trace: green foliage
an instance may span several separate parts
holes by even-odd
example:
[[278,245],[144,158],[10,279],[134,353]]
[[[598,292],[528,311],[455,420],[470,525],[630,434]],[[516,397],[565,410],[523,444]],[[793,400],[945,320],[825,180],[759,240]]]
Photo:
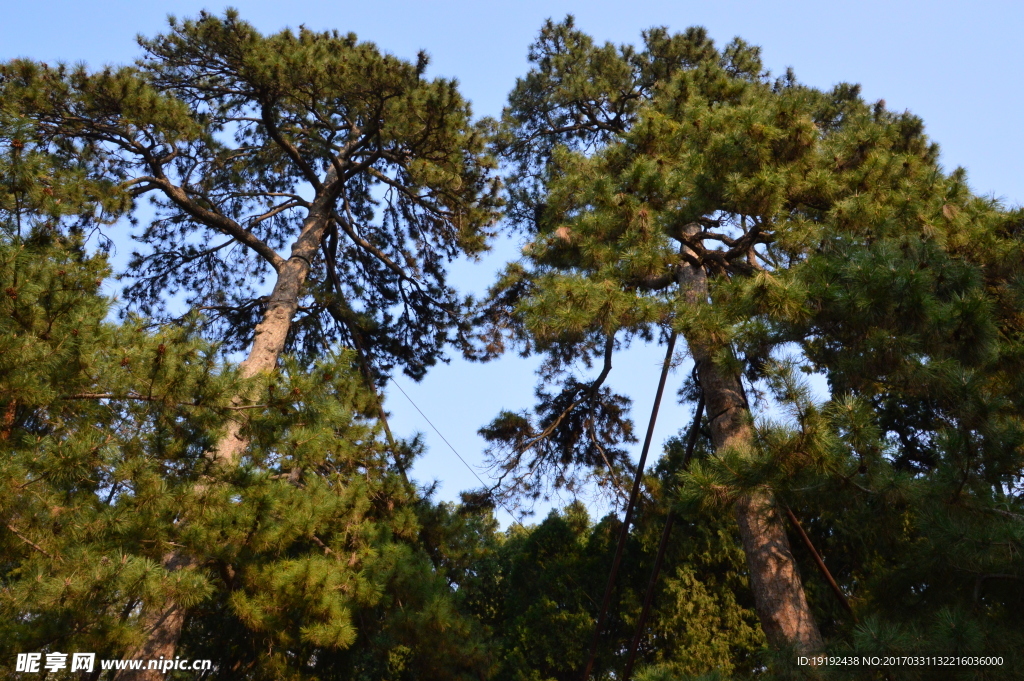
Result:
[[[831,647],[866,650],[868,621],[906,633],[907,650],[936,651],[950,644],[950,628],[971,632],[957,647],[999,653],[1020,648],[1020,569],[1022,451],[1019,383],[1020,216],[970,194],[963,170],[945,173],[919,119],[862,101],[858,87],[842,84],[826,92],[800,85],[791,73],[774,80],[761,67],[757,50],[738,41],[718,52],[700,30],[672,36],[660,30],[646,32],[641,48],[597,46],[569,21],[545,26],[531,53],[532,69],[511,94],[499,147],[513,165],[511,213],[528,237],[523,262],[509,269],[493,291],[491,348],[502,334],[528,352],[545,352],[545,397],[557,379],[567,395],[578,394],[574,362],[598,358],[601,349],[678,330],[692,346],[709,348],[721,370],[742,374],[755,413],[783,412],[783,419],[758,418],[751,446],[725,448],[679,476],[681,515],[722,513],[745,492],[767,490],[801,520],[864,625],[843,611],[802,544],[794,544],[809,598]],[[492,447],[492,455],[525,471],[544,471],[548,451],[507,436]],[[815,404],[796,378],[800,371],[825,375],[833,395],[826,404]],[[679,281],[693,270],[707,278],[707,295]],[[790,673],[781,657],[768,665],[779,675]],[[602,463],[580,457],[571,462],[583,470]],[[611,448],[618,443],[607,432],[594,445]],[[547,397],[532,432],[546,422]],[[1009,679],[1009,667],[984,673]]]
[[[498,531],[489,494],[467,494],[462,505],[435,504],[403,476],[419,441],[384,446],[366,373],[401,367],[416,378],[470,331],[483,342],[474,357],[492,357],[510,343],[545,356],[534,412],[505,412],[484,429],[505,499],[528,499],[593,482],[620,490],[634,439],[628,399],[605,386],[615,350],[679,333],[742,379],[755,419],[751,442],[714,451],[705,419],[689,470],[677,438],[645,482],[597,663],[598,677],[620,678],[665,520],[674,511],[677,522],[640,648],[640,679],[808,678],[1014,679],[1024,645],[1021,556],[1024,543],[1023,214],[971,195],[963,171],[945,172],[919,118],[862,101],[855,85],[820,91],[764,72],[757,49],[737,40],[718,50],[701,29],[647,31],[641,47],[597,45],[569,21],[545,24],[494,140],[510,169],[510,217],[528,238],[523,260],[507,267],[473,329],[444,273],[447,259],[484,250],[498,202],[485,124],[474,124],[452,81],[424,79],[425,59],[407,64],[350,35],[299,30],[263,36],[232,13],[171,23],[168,33],[142,42],[146,56],[135,67],[97,71],[16,61],[0,70],[0,657],[31,650],[90,650],[117,658],[143,641],[139,613],[173,602],[189,611],[176,655],[213,659],[224,679],[577,679],[620,528],[614,515],[596,522],[576,503],[532,526]],[[862,655],[1002,655],[1003,667],[796,668],[788,651],[769,651],[758,623],[731,506],[738,496],[762,490],[797,518],[851,606],[847,612],[794,530],[791,537],[804,585],[831,653]],[[280,271],[284,246],[307,247],[313,273],[296,294],[302,310],[278,369],[243,381],[221,352],[248,344],[262,307],[262,278]],[[142,195],[156,196],[156,218],[140,230],[129,295],[136,309],[172,317],[162,305],[180,290],[194,310],[157,329],[134,315],[117,325],[99,291],[111,272],[85,239],[126,214]],[[238,467],[213,466],[209,454],[232,421],[247,444]],[[831,395],[817,402],[800,374],[823,375]],[[689,270],[706,277],[707,295],[680,284]],[[699,386],[688,380],[679,395],[695,400]],[[167,555],[189,556],[186,566],[168,567]]]
[[182,328],[152,335],[136,323],[115,328],[103,322],[108,305],[95,293],[107,271],[102,260],[65,246],[16,243],[5,241],[0,258],[4,288],[0,393],[3,397],[3,508],[5,642],[19,650],[34,650],[56,641],[86,650],[105,650],[122,645],[132,636],[128,617],[133,604],[174,590],[191,602],[210,592],[201,574],[186,574],[175,584],[161,579],[159,560],[162,542],[182,500],[182,484],[193,484],[204,447],[209,445],[208,429],[222,421],[222,414],[195,405],[217,401],[229,375],[218,376],[211,351]]
[[[504,535],[490,538],[487,552],[473,575],[459,585],[473,615],[489,629],[497,666],[494,679],[576,679],[584,662],[601,591],[606,580],[620,523],[613,515],[593,524],[581,503],[553,513],[535,527],[511,527]],[[676,525],[676,537],[667,557],[656,606],[645,631],[640,659],[678,673],[695,673],[715,667],[733,673],[749,672],[756,666],[764,644],[750,601],[735,524],[729,517],[710,513],[691,516]],[[632,638],[666,514],[662,493],[669,470],[666,466],[648,481],[655,498],[642,506],[623,566],[621,583],[597,665],[597,679],[621,673],[627,645]]]
[[446,263],[455,257],[483,252],[498,203],[492,162],[485,149],[487,126],[471,121],[471,110],[452,80],[423,78],[427,56],[409,64],[348,33],[286,30],[266,37],[229,10],[222,19],[204,12],[195,20],[171,21],[168,33],[139,41],[146,54],[136,65],[90,72],[84,67],[48,66],[17,59],[0,67],[0,94],[38,125],[36,134],[54,150],[80,146],[82,155],[134,197],[151,196],[157,216],[133,235],[144,246],[133,257],[126,297],[139,312],[168,319],[180,312],[165,306],[177,293],[189,308],[205,310],[210,320],[204,333],[234,349],[248,348],[265,302],[266,287],[290,256],[304,258],[312,269],[311,278],[296,293],[304,311],[291,330],[290,347],[313,360],[338,340],[363,350],[379,379],[397,365],[418,379],[466,329],[457,312],[462,302],[446,280]]
[[0,226],[8,239],[41,238],[58,230],[83,235],[87,229],[112,223],[128,209],[128,196],[117,190],[114,182],[82,157],[79,149],[69,149],[58,155],[41,151],[34,126],[5,105],[6,101],[0,100]]
[[[254,378],[263,402],[239,407],[231,398],[246,388],[215,346],[199,337],[200,317],[155,330],[138,318],[120,325],[107,321],[111,305],[98,292],[109,272],[103,256],[88,254],[80,238],[61,229],[95,213],[107,198],[54,187],[56,197],[85,196],[73,213],[48,213],[50,194],[24,182],[19,188],[19,203],[2,205],[5,228],[22,218],[28,235],[6,230],[0,241],[0,526],[0,654],[7,658],[24,651],[95,651],[102,659],[123,656],[142,640],[139,611],[171,600],[189,610],[180,656],[215,660],[221,678],[476,678],[485,666],[474,625],[457,612],[450,587],[419,543],[421,507],[431,508],[390,461],[411,459],[419,449],[414,442],[393,453],[381,441],[375,401],[348,352],[326,356],[309,368],[289,358],[279,372]],[[11,187],[28,152],[36,167],[55,167],[54,175],[29,177],[47,187],[63,181],[95,190],[57,158],[19,147],[6,158],[2,180]],[[249,444],[239,468],[215,466],[208,455],[229,419],[240,420]],[[194,559],[183,570],[165,566],[165,555],[179,549]]]

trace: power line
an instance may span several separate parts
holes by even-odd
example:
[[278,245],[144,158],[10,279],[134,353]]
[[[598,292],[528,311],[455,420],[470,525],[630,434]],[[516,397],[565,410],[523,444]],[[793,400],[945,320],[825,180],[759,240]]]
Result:
[[[389,379],[399,390],[436,433],[440,437],[456,456],[481,484],[485,489],[489,488],[487,484],[479,475],[476,471],[458,452],[454,447],[418,406],[400,385],[400,384],[391,377]],[[525,529],[527,528],[516,518],[514,513],[495,495],[491,495],[495,502],[508,514],[514,523]]]
[[673,330],[668,341],[666,354],[662,368],[645,439],[635,472],[633,485],[620,530],[615,552],[596,625],[593,631],[590,650],[582,677],[582,681],[588,681],[595,662],[601,637],[613,592],[618,571],[629,532],[633,513],[643,480],[644,468],[649,451],[668,374],[670,370],[677,336],[677,331]]
[[[460,460],[480,482],[487,489],[487,485],[472,466],[460,455],[454,447],[443,435],[412,399],[393,378],[389,377],[389,380],[393,383],[437,434]],[[509,515],[513,523],[517,525],[524,530],[530,531],[500,499],[493,495],[494,502],[498,505]],[[568,572],[565,576],[581,594],[593,603],[596,608],[597,604],[586,591]]]

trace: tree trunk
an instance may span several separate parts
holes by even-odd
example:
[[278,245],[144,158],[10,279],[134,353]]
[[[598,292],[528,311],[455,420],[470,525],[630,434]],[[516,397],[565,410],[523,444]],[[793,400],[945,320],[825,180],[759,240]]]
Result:
[[[148,665],[148,660],[173,659],[181,633],[186,613],[172,598],[158,608],[144,608],[140,614],[140,622],[147,638],[141,646],[131,652],[129,659],[143,660],[143,666]],[[113,677],[118,681],[125,679],[138,679],[162,681],[165,675],[160,670],[122,670]],[[164,557],[163,566],[166,570],[174,571],[190,567],[195,563],[190,557],[178,552],[172,552]]]
[[[316,202],[304,222],[300,235],[292,247],[291,256],[278,270],[276,282],[262,320],[256,328],[253,343],[247,358],[240,365],[240,376],[245,379],[273,371],[282,352],[298,305],[302,289],[328,223],[328,213],[322,202]],[[143,659],[145,665],[152,659],[173,659],[187,614],[172,598],[156,610],[144,608],[139,617],[147,637],[144,643],[131,653],[130,659]],[[231,419],[213,451],[207,454],[216,465],[226,467],[236,465],[248,442],[242,434],[240,420]],[[163,681],[164,675],[160,670],[121,670],[114,678],[118,681]],[[196,559],[174,550],[163,558],[163,567],[170,572],[196,566]],[[237,395],[231,399],[235,407],[244,404],[250,396]]]
[[[801,655],[821,651],[823,641],[805,595],[799,570],[792,554],[782,519],[769,492],[759,491],[740,497],[735,506],[741,540],[747,561],[757,614],[769,644],[776,649],[791,647]],[[751,417],[739,373],[715,364],[715,343],[704,338],[688,337],[687,342],[698,369],[698,375],[705,399],[714,448],[718,451],[728,448],[748,449],[753,441]],[[690,303],[706,304],[708,293],[706,276],[702,268],[686,265],[682,270],[681,283]]]

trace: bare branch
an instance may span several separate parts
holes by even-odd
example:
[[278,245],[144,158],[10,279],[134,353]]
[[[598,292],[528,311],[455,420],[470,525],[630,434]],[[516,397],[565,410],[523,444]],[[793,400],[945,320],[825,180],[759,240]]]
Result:
[[297,148],[289,141],[283,137],[273,120],[269,107],[265,105],[261,108],[261,120],[271,138],[289,156],[299,169],[303,176],[314,188],[318,192],[324,188],[320,178],[313,168],[306,162]]
[[159,176],[143,178],[155,185],[173,202],[188,214],[203,224],[233,238],[259,255],[277,271],[284,265],[285,260],[263,241],[231,219],[223,215],[202,207],[189,197],[187,193],[164,176],[161,169]]
[[[9,530],[20,539],[34,549],[52,560],[54,559],[54,556],[19,532],[12,524],[6,524],[6,528]],[[62,558],[58,556],[56,560],[63,562]]]

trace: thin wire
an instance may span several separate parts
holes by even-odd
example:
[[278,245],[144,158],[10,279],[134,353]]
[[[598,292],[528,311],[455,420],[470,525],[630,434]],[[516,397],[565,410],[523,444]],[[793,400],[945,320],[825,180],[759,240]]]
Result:
[[[654,593],[676,517],[676,514],[669,503],[669,509],[655,561],[644,598],[642,609],[637,622],[623,674],[624,681],[630,681],[633,667],[646,621],[652,605]],[[692,456],[705,406],[705,398],[702,389],[688,436],[685,453],[681,467],[683,471],[687,470]],[[696,377],[696,365],[693,370]]]
[[[482,479],[476,471],[458,452],[404,390],[393,378],[389,377],[389,379],[400,391],[430,426],[434,431],[445,443],[457,457],[481,484],[484,488],[488,487],[487,483]],[[514,523],[525,529],[527,529],[515,516],[513,512],[499,499],[496,496],[492,496],[495,502],[508,514]]]
[[[393,378],[389,377],[389,379],[402,393],[410,403],[459,459],[482,484],[486,489],[487,485],[480,477],[475,470],[457,451],[454,447],[443,435],[412,399]],[[492,496],[496,504],[500,506],[509,516],[512,522],[524,530],[530,531],[501,500],[496,497]],[[583,596],[593,603],[596,608],[596,602],[569,573],[563,574]]]
[[601,636],[604,627],[625,545],[628,538],[634,509],[643,481],[644,468],[650,447],[668,374],[670,370],[677,336],[677,332],[673,330],[669,337],[665,359],[662,368],[645,439],[635,473],[630,497],[627,504],[604,594],[596,625],[593,631],[589,653],[581,680],[588,681],[596,659]]

